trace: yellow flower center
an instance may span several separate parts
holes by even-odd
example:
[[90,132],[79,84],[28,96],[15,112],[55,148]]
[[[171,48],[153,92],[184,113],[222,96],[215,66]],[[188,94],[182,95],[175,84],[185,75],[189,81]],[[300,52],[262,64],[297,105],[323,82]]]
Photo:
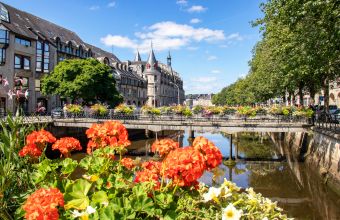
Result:
[[225,213],[226,215],[226,217],[231,218],[235,215],[234,214],[232,210],[230,210]]

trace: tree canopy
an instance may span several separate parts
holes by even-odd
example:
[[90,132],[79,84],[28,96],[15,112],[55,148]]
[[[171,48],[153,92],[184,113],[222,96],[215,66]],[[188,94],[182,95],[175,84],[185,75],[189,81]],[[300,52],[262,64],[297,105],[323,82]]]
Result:
[[[328,104],[329,82],[338,79],[340,71],[340,2],[336,0],[269,0],[260,6],[264,16],[253,22],[254,26],[260,27],[263,36],[261,41],[254,47],[252,60],[249,62],[250,66],[250,70],[248,76],[225,88],[214,98],[215,104],[238,104],[262,102],[275,97],[284,97],[287,92],[292,96],[299,95],[302,104],[303,93],[308,91],[312,98],[316,93],[323,89],[325,97],[325,105],[327,109]],[[244,93],[251,94],[247,99],[243,99]],[[237,92],[241,89],[245,92],[243,93]],[[231,93],[229,95],[225,94],[227,92]]]
[[116,82],[112,73],[112,69],[108,66],[94,59],[69,59],[59,63],[50,74],[44,76],[41,83],[42,91],[45,94],[59,95],[65,98],[67,97],[73,100],[81,98],[86,102],[106,102],[112,106],[116,105],[122,101],[122,98],[116,89]]

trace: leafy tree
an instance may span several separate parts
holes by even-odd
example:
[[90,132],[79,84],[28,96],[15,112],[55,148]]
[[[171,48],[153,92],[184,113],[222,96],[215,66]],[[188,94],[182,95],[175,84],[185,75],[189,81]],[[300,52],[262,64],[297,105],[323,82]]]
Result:
[[116,89],[116,82],[112,73],[112,69],[108,66],[94,59],[70,59],[59,63],[55,68],[51,74],[45,76],[42,80],[42,92],[45,94],[53,94],[71,98],[73,102],[76,99],[81,98],[86,102],[94,102],[98,101],[102,102],[106,102],[112,106],[114,106],[121,102],[122,98]]

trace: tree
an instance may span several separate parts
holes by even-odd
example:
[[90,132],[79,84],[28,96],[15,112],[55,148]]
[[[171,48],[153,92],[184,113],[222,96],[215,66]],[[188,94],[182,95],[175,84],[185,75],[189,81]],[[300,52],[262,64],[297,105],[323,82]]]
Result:
[[51,74],[44,76],[41,83],[43,94],[48,94],[59,95],[62,97],[68,97],[73,101],[76,99],[81,98],[86,102],[107,102],[109,105],[114,106],[121,102],[122,98],[116,89],[116,82],[112,73],[112,69],[108,66],[94,59],[70,59],[59,63],[51,73]]

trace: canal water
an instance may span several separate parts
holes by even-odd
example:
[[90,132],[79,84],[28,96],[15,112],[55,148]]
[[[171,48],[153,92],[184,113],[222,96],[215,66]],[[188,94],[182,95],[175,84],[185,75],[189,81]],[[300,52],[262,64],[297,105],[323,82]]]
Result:
[[[264,196],[278,202],[279,206],[283,208],[286,214],[297,219],[319,220],[326,219],[340,219],[340,197],[328,189],[322,182],[317,173],[303,162],[299,162],[293,158],[282,143],[278,144],[273,142],[268,135],[255,133],[240,133],[237,138],[233,137],[233,157],[237,151],[238,162],[235,167],[230,167],[223,165],[219,167],[221,171],[219,176],[213,180],[213,174],[208,172],[199,180],[209,185],[219,184],[222,183],[224,178],[232,181],[241,187],[253,187],[256,192],[260,193]],[[219,148],[225,158],[229,158],[230,137],[226,134],[219,134],[205,133],[203,134],[195,133],[196,136],[204,136],[216,144]],[[149,155],[149,151],[154,139],[138,140],[133,141],[129,152],[133,155]],[[168,136],[180,142],[182,146],[186,146],[190,145],[188,135],[179,132],[175,134],[168,134]]]

